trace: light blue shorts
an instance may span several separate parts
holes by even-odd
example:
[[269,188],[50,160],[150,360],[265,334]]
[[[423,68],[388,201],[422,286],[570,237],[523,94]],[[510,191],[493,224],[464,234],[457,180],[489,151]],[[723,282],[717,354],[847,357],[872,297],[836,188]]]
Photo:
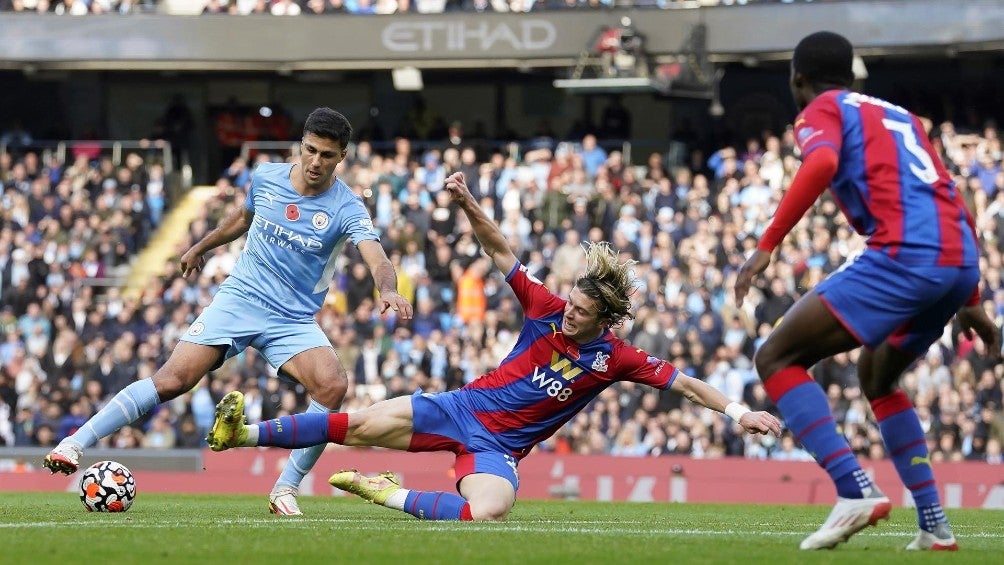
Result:
[[271,366],[277,369],[298,353],[318,347],[331,347],[331,343],[314,319],[293,319],[280,315],[252,298],[239,296],[229,292],[219,292],[182,337],[182,341],[211,346],[226,345],[227,349],[217,368],[226,360],[239,354],[250,346],[259,351]]

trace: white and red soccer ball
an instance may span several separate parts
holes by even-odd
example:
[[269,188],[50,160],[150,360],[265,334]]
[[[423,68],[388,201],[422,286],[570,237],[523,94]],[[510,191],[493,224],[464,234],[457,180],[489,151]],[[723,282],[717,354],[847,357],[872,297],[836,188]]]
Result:
[[101,461],[93,465],[84,471],[81,477],[79,488],[80,499],[89,512],[123,512],[129,509],[134,500],[136,492],[136,485],[135,478],[127,467],[115,461]]

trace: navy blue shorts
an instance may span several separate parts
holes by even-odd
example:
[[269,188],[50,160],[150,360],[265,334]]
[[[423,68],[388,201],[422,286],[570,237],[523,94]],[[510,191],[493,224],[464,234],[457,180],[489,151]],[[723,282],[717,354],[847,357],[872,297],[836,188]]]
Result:
[[941,336],[946,325],[971,296],[980,278],[979,267],[910,266],[900,263],[880,252],[868,249],[860,256],[846,264],[818,285],[815,290],[829,309],[860,342],[872,349],[887,341],[899,349],[921,355]]
[[514,491],[518,491],[519,482],[517,468],[518,462],[475,417],[471,411],[458,400],[458,395],[451,392],[435,393],[416,392],[412,397],[413,421],[413,434],[409,452],[450,451],[456,454],[455,470],[457,485],[465,476],[476,473],[486,473],[504,478],[512,484]]

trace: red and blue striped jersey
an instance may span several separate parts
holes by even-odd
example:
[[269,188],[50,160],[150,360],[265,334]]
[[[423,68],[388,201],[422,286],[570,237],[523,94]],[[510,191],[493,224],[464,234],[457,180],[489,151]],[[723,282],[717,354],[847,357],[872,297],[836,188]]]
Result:
[[882,252],[904,264],[931,266],[972,266],[978,264],[978,244],[972,218],[948,173],[932,146],[919,119],[903,108],[884,100],[845,90],[830,90],[816,97],[795,120],[794,133],[804,157],[819,147],[830,146],[839,155],[839,165],[830,187],[831,193],[854,229],[868,238],[868,247]]
[[602,391],[617,381],[631,381],[667,390],[680,372],[671,364],[625,342],[608,330],[592,341],[581,344],[565,337],[560,330],[566,301],[551,293],[543,284],[527,275],[525,267],[518,263],[506,278],[524,310],[524,322],[515,347],[496,369],[476,379],[458,391],[463,401],[489,432],[518,458],[525,456],[535,444],[551,436]]

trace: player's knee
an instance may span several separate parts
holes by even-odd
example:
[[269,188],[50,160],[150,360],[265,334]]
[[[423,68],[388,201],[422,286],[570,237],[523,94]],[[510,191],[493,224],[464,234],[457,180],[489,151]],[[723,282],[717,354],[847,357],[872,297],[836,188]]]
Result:
[[363,446],[370,445],[375,438],[376,434],[365,411],[365,410],[354,413],[349,417],[346,435],[343,444],[347,446]]
[[500,521],[505,519],[508,515],[512,507],[511,501],[491,498],[470,501],[470,509],[473,520],[478,521]]
[[755,354],[753,362],[760,378],[765,381],[778,372],[790,366],[803,362],[800,352],[787,345],[769,337]]
[[781,369],[778,362],[778,358],[772,354],[770,350],[765,344],[761,349],[757,351],[754,357],[754,365],[760,378],[765,381]]
[[334,410],[338,409],[347,391],[347,382],[343,379],[329,379],[317,384],[314,390],[309,391],[311,396],[315,401],[328,408]]
[[334,382],[339,382],[344,384],[347,386],[348,379],[347,372],[340,362],[336,362],[326,367],[326,370],[322,371],[324,379]]
[[867,399],[871,401],[887,396],[892,393],[895,389],[892,385],[888,385],[884,383],[870,383],[862,381],[861,384],[861,391]]

